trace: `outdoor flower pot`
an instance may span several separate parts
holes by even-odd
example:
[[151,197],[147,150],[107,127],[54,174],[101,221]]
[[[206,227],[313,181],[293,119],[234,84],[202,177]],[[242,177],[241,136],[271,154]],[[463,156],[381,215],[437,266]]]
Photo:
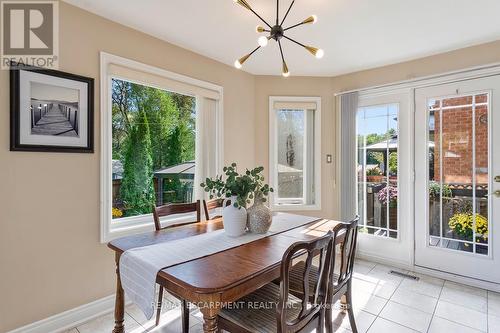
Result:
[[385,176],[381,175],[373,175],[371,176],[366,176],[367,182],[378,183],[384,182]]
[[[226,234],[232,237],[237,237],[242,235],[246,233],[247,217],[247,212],[245,208],[241,207],[236,208],[233,204],[226,206],[227,199],[223,203],[224,208],[222,213],[223,217],[223,224]],[[233,195],[230,199],[232,203],[237,202],[237,197]]]

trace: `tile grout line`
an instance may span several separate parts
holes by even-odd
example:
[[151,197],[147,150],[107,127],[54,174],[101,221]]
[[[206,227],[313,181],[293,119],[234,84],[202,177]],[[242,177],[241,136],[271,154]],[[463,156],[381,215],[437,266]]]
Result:
[[[379,316],[390,301],[392,297],[399,288],[404,279],[404,278],[400,280],[397,286],[390,296],[387,300],[387,301],[373,321],[368,328],[366,332],[367,333],[369,333],[369,331],[377,319],[380,318],[387,320],[387,319]],[[377,264],[367,273],[369,273],[379,265]],[[396,323],[396,324],[406,327],[406,326]],[[375,285],[377,286],[380,284],[378,283]],[[411,329],[412,328],[407,327],[407,328]]]
[[434,310],[432,314],[431,321],[430,321],[426,332],[428,333],[430,329],[430,327],[435,317],[436,310],[440,300],[442,292],[443,292],[444,286],[446,280],[443,280],[443,283],[440,290]]
[[489,295],[490,293],[487,289],[486,292],[486,332],[490,333],[489,332]]
[[419,331],[407,326],[397,322],[393,321],[393,320],[381,317],[379,318],[387,321],[388,321],[397,325],[400,326],[404,327],[411,330],[415,332],[419,332],[420,333]]

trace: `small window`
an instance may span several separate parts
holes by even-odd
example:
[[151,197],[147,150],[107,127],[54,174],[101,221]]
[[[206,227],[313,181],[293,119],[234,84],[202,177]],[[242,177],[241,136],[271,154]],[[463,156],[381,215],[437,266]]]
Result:
[[320,171],[320,98],[312,98],[282,97],[284,98],[270,97],[270,171],[271,183],[275,190],[272,196],[271,201],[273,208],[277,210],[297,210],[320,209],[320,185],[319,181]]

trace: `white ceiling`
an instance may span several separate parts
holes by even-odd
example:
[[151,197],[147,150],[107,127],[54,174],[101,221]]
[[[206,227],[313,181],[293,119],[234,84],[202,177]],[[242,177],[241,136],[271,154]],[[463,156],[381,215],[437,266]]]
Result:
[[[285,57],[292,75],[331,76],[395,63],[500,39],[500,0],[297,0],[286,21],[285,26],[299,22],[311,14],[316,14],[319,20],[316,24],[302,26],[290,31],[289,36],[306,44],[324,48],[325,57],[319,61],[302,48],[287,41],[283,42]],[[182,47],[230,65],[237,59],[257,46],[255,27],[261,22],[252,13],[229,0],[64,0],[67,2]],[[245,63],[243,70],[255,74],[280,75],[281,65],[277,44],[271,41],[267,47],[257,52]],[[271,24],[275,18],[275,0],[247,0],[250,5]],[[292,0],[280,0],[280,5],[282,16]]]

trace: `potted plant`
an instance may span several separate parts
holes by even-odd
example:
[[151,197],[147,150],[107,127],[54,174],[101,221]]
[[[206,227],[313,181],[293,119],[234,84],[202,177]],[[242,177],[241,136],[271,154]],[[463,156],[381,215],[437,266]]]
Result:
[[397,187],[391,186],[390,185],[380,190],[377,194],[377,198],[381,205],[381,211],[382,219],[385,219],[387,215],[387,210],[389,210],[389,228],[395,230],[397,229],[397,209],[398,191]]
[[367,182],[371,182],[378,183],[383,181],[384,179],[383,173],[382,172],[379,167],[372,167],[374,168],[367,169],[366,174],[367,177],[366,178]]
[[[472,241],[474,233],[476,234],[476,242],[487,241],[488,237],[488,219],[484,216],[478,213],[473,213],[472,203],[462,199],[457,199],[454,207],[454,214],[449,218],[448,223],[451,232],[458,236],[460,240]],[[468,247],[469,243],[462,243],[464,247]],[[455,238],[452,235],[451,238]]]
[[453,211],[452,206],[452,195],[453,197],[452,191],[448,185],[444,184],[441,186],[438,182],[434,181],[429,181],[429,206],[430,226],[430,230],[431,234],[439,234],[440,230],[441,202],[441,195],[442,193],[443,216],[444,220],[449,211]]
[[229,235],[234,237],[243,235],[246,231],[247,217],[246,205],[251,203],[250,196],[254,189],[254,181],[250,175],[246,174],[242,175],[238,174],[236,162],[223,168],[225,180],[221,174],[213,179],[207,178],[205,182],[199,185],[209,194],[210,199],[217,198],[223,198],[230,199],[232,204],[228,206],[223,205],[223,221],[225,232]]
[[266,233],[270,228],[272,221],[272,215],[270,209],[264,204],[267,200],[269,193],[275,191],[268,184],[264,183],[265,178],[263,175],[264,168],[262,166],[252,169],[254,170],[247,170],[246,175],[251,177],[253,182],[252,187],[254,192],[248,197],[254,200],[254,204],[248,210],[248,228],[250,232],[257,233]]

